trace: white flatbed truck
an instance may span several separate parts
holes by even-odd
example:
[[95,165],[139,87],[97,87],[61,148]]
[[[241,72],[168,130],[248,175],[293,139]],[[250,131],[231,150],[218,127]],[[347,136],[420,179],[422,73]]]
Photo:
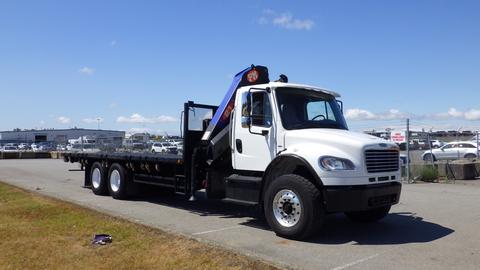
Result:
[[391,206],[399,202],[401,192],[399,150],[396,144],[368,135],[349,131],[343,116],[343,106],[335,92],[312,86],[288,83],[288,79],[282,74],[280,81],[270,82],[267,67],[253,65],[236,75],[220,106],[197,104],[190,101],[184,104],[182,118],[184,145],[183,156],[170,154],[109,152],[89,153],[66,153],[65,162],[80,162],[85,169],[84,185],[90,187],[95,194],[109,194],[116,199],[126,199],[138,184],[149,184],[165,187],[194,201],[196,191],[205,188],[207,199],[219,199],[245,205],[257,206],[262,210],[269,225],[278,236],[303,240],[318,232],[327,214],[342,212],[354,221],[371,222],[381,219],[387,215]]

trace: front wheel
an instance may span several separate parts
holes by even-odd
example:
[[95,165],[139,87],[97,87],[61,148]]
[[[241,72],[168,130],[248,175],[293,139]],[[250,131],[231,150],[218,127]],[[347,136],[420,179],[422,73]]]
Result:
[[383,218],[389,213],[391,206],[385,206],[383,207],[375,208],[373,209],[364,211],[346,212],[345,215],[349,218],[354,221],[361,222],[375,222]]
[[323,208],[320,191],[308,180],[302,176],[294,175],[283,175],[274,180],[266,189],[264,199],[264,209],[266,220],[275,233],[280,236],[287,238],[298,239],[303,239],[311,236],[318,232],[323,222],[325,214]]
[[424,162],[425,161],[429,161],[428,162],[434,161],[436,160],[435,156],[429,153],[427,154],[423,157]]

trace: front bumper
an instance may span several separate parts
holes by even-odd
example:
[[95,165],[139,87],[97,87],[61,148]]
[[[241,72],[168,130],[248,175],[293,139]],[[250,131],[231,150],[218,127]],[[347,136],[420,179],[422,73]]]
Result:
[[401,183],[397,182],[392,182],[390,183],[375,184],[356,186],[325,186],[324,194],[326,210],[329,212],[339,212],[362,211],[384,206],[398,204],[401,192]]

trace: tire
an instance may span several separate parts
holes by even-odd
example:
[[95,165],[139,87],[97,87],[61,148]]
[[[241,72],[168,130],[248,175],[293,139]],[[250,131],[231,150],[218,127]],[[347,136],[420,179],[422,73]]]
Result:
[[315,185],[305,178],[298,175],[289,174],[281,176],[274,180],[266,189],[264,196],[264,212],[267,222],[275,233],[279,236],[294,239],[304,239],[312,236],[319,231],[324,220],[325,214],[321,198],[321,194]]
[[154,154],[156,153],[155,150],[150,151]]
[[115,199],[122,200],[128,198],[127,188],[130,182],[130,175],[126,169],[121,165],[115,162],[110,168],[108,175],[108,189],[111,196]]
[[432,161],[432,157],[434,162],[435,160],[436,162],[436,159],[434,155],[429,153],[427,153],[423,158],[424,161]]
[[100,162],[94,162],[91,168],[90,175],[91,184],[92,188],[91,188],[93,193],[97,195],[106,195],[108,190],[107,187],[106,173],[105,169]]
[[375,222],[383,218],[387,215],[390,210],[391,206],[385,206],[383,207],[376,208],[369,210],[365,211],[345,212],[345,215],[352,220],[358,222],[363,222],[368,223]]
[[467,154],[463,157],[466,159],[473,159],[477,157],[475,154]]

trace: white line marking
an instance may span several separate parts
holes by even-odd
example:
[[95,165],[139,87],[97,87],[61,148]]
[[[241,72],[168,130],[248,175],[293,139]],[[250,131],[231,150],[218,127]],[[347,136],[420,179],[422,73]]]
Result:
[[227,230],[239,228],[243,227],[244,226],[236,225],[238,226],[227,227],[219,229],[206,231],[194,233],[191,235],[200,235],[209,233],[222,231]]
[[381,254],[375,254],[370,256],[354,261],[349,263],[341,266],[336,267],[330,270],[340,270],[348,268],[364,262],[368,260],[372,259],[379,256]]

